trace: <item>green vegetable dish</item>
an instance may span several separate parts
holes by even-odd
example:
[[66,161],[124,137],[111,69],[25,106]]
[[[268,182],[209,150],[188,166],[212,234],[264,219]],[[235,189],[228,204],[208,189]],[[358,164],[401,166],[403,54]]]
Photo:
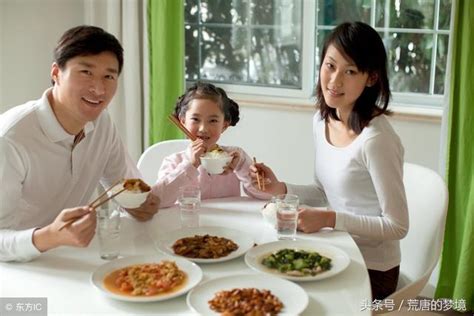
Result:
[[293,276],[314,276],[323,272],[331,269],[331,259],[321,255],[317,252],[289,249],[282,249],[275,253],[268,255],[263,258],[261,263],[265,266],[271,269],[275,269],[282,273]]

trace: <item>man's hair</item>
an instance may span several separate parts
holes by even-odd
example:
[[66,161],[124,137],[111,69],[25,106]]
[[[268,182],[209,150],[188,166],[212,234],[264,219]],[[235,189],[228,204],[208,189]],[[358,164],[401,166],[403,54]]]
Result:
[[123,64],[123,49],[119,41],[111,34],[98,27],[83,25],[69,29],[63,34],[54,50],[54,62],[56,62],[60,69],[63,69],[69,60],[77,56],[97,55],[103,52],[110,52],[114,54],[118,61],[119,67],[118,71],[121,72]]

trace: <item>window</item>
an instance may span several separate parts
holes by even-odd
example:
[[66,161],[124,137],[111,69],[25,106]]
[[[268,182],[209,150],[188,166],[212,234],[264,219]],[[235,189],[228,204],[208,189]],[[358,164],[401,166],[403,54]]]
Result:
[[390,82],[395,102],[401,104],[436,105],[441,103],[444,87],[450,30],[451,0],[243,0],[185,0],[186,81],[202,80],[215,82],[229,91],[242,94],[299,98],[309,100],[312,96],[319,67],[320,49],[325,36],[338,24],[344,21],[362,21],[368,23],[378,31],[384,42],[388,53]]

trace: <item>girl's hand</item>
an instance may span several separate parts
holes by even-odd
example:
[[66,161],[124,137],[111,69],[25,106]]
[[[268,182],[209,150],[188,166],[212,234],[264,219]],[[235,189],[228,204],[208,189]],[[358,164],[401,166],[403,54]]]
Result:
[[[252,180],[252,182],[255,188],[261,191],[275,195],[287,193],[287,189],[285,183],[279,181],[271,169],[262,163],[255,163],[250,166],[249,170],[249,174]],[[260,178],[260,181],[265,181],[265,189],[263,190],[258,188],[257,172]]]
[[335,212],[329,210],[314,208],[299,208],[297,229],[305,233],[311,233],[316,232],[320,230],[325,227],[330,227],[334,228],[335,224]]
[[233,151],[228,154],[233,157],[232,159],[225,168],[223,173],[221,174],[225,175],[234,171],[240,161],[240,153],[237,151]]
[[196,139],[196,140],[191,143],[191,155],[190,159],[193,166],[197,168],[198,168],[201,163],[200,158],[207,150],[207,148],[203,140],[199,138]]

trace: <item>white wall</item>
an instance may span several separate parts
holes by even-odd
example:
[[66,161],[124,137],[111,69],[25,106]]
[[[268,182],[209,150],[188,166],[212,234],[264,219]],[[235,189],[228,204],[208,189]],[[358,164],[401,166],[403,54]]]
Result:
[[[241,121],[234,127],[230,127],[223,135],[221,139],[224,144],[234,144],[242,147],[252,156],[272,167],[277,175],[281,180],[300,184],[311,183],[313,176],[313,160],[312,121],[313,111],[266,109],[245,106],[241,108]],[[411,162],[423,165],[434,170],[438,170],[439,153],[440,123],[426,121],[401,119],[394,116],[390,120],[396,131],[399,135],[405,148],[405,160]]]
[[84,5],[83,0],[0,0],[0,113],[8,108],[40,97],[43,91],[50,86],[50,71],[52,60],[52,53],[57,41],[63,32],[73,26],[84,23]]

